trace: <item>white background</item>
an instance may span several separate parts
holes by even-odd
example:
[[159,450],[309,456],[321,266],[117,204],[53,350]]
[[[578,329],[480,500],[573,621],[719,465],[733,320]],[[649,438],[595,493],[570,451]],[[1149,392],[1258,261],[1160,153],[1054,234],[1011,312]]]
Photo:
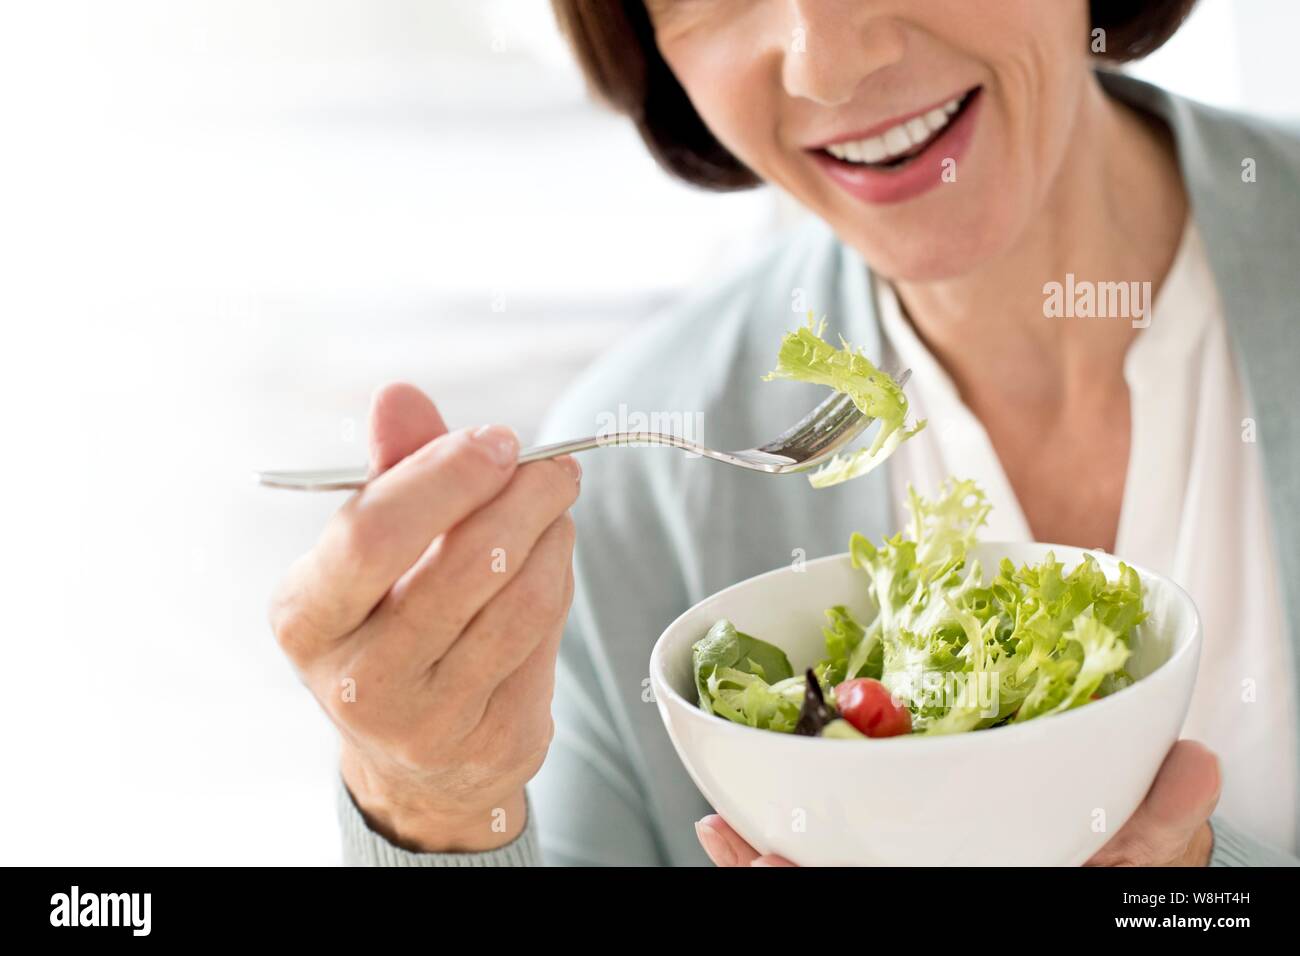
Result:
[[[278,653],[265,622],[266,600],[284,566],[309,545],[338,499],[258,491],[247,478],[252,466],[309,466],[363,461],[367,396],[382,382],[404,378],[428,390],[452,422],[507,421],[528,438],[542,411],[577,370],[662,302],[746,252],[779,217],[770,194],[709,196],[668,181],[646,156],[630,126],[589,106],[541,0],[44,0],[0,5],[0,372],[5,480],[0,501],[0,613],[5,635],[0,707],[0,862],[61,864],[336,863],[333,733]],[[1180,91],[1233,108],[1294,113],[1300,5],[1288,0],[1206,0],[1183,34],[1137,72]]]

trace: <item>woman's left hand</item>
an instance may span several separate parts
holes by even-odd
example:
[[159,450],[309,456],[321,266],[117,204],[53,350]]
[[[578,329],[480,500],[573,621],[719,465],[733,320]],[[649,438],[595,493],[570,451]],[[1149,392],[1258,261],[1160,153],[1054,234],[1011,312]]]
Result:
[[[1217,757],[1207,747],[1195,741],[1180,740],[1171,749],[1145,799],[1124,826],[1086,865],[1091,866],[1207,866],[1214,843],[1209,818],[1217,803],[1221,787],[1221,776]],[[695,824],[700,843],[717,866],[795,866],[781,857],[759,854],[717,815],[707,816]]]
[[1218,757],[1202,743],[1181,739],[1171,749],[1144,801],[1117,834],[1088,861],[1089,866],[1207,866],[1213,846],[1213,835],[1209,819],[1218,801],[1222,783]]

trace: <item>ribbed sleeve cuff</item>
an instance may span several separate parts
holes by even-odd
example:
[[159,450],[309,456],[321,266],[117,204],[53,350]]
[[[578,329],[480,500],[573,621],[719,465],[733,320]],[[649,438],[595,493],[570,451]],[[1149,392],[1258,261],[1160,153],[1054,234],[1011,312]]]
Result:
[[1237,830],[1217,816],[1211,819],[1214,841],[1209,866],[1216,867],[1300,866],[1300,859],[1259,842]]
[[527,817],[524,830],[509,844],[492,851],[456,853],[420,853],[408,851],[394,845],[370,829],[341,779],[338,786],[338,811],[343,847],[343,861],[345,866],[412,867],[484,867],[543,866],[531,802],[527,802]]

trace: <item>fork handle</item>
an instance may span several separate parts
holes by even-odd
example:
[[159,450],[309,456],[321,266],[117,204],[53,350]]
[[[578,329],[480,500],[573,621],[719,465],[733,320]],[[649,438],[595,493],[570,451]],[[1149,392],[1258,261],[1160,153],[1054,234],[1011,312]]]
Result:
[[[366,467],[347,468],[292,471],[261,471],[254,474],[259,483],[266,487],[294,490],[317,491],[358,490],[365,487],[371,477]],[[517,460],[520,465],[611,445],[646,444],[693,448],[691,444],[675,436],[656,433],[615,433],[537,446],[523,450]]]
[[537,446],[521,451],[518,458],[518,464],[524,464],[593,449],[609,443],[612,436],[590,436],[590,437]]

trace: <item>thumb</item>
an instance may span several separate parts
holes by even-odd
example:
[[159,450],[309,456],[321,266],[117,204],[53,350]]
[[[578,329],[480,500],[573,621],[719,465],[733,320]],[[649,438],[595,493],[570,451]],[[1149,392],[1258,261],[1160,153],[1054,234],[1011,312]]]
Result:
[[369,468],[372,477],[379,475],[432,440],[446,433],[447,427],[433,402],[415,386],[405,383],[392,383],[379,388],[372,397],[369,420]]
[[1089,862],[1093,865],[1156,865],[1178,861],[1208,819],[1217,804],[1221,787],[1221,772],[1216,755],[1198,741],[1180,740],[1171,748],[1144,801],[1115,837]]

